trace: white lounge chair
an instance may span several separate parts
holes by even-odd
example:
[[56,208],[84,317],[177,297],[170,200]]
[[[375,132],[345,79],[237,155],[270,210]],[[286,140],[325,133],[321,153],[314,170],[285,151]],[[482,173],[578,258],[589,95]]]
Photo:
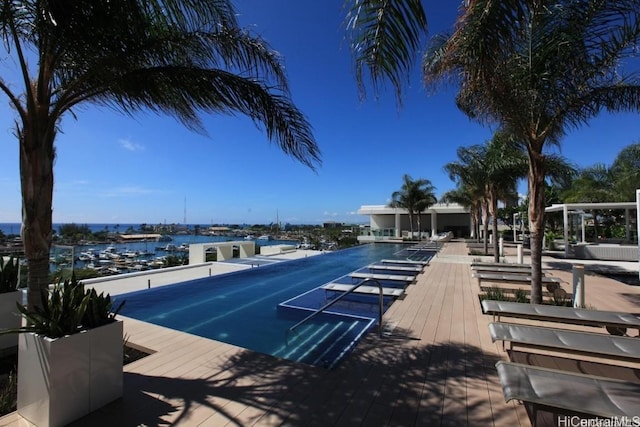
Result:
[[474,273],[487,273],[510,274],[515,274],[526,275],[531,276],[531,268],[516,267],[504,264],[500,266],[492,265],[480,265],[472,266],[471,268]]
[[[346,292],[351,290],[357,285],[352,285],[336,283],[329,283],[320,287],[323,289],[329,291]],[[364,285],[359,287],[353,291],[353,293],[379,295],[380,292],[380,288],[376,286],[368,286]],[[404,295],[404,289],[399,288],[395,288],[383,287],[382,290],[384,296],[389,296],[398,297]]]
[[492,340],[497,341],[509,342],[511,348],[518,346],[558,351],[573,354],[599,356],[619,360],[640,362],[640,339],[633,337],[624,337],[608,335],[600,333],[583,332],[563,329],[499,322],[489,323],[489,329]]
[[380,274],[355,273],[354,273],[350,273],[349,276],[353,279],[366,279],[383,280],[398,281],[411,282],[415,280],[415,276]]
[[499,321],[501,316],[573,324],[597,327],[606,327],[610,333],[620,332],[624,333],[627,328],[640,329],[640,317],[629,313],[583,309],[577,308],[546,305],[487,300],[483,300],[481,303],[484,314],[493,315],[494,320]]
[[397,265],[399,264],[394,265],[381,263],[382,264],[371,264],[366,266],[367,269],[372,270],[390,270],[407,272],[409,274],[416,274],[420,273],[424,268],[420,266],[402,265]]
[[540,409],[561,412],[568,412],[581,415],[612,418],[617,417],[626,417],[630,420],[637,419],[640,409],[640,384],[601,377],[581,374],[502,361],[498,361],[496,366],[506,402],[514,399],[531,404],[534,422],[536,418],[536,411]]
[[[482,288],[482,282],[504,283],[527,284],[531,284],[531,276],[526,274],[488,273],[478,272],[471,275],[478,279],[478,285]],[[563,280],[557,277],[542,276],[540,281],[544,284],[551,284],[558,285],[564,282]]]

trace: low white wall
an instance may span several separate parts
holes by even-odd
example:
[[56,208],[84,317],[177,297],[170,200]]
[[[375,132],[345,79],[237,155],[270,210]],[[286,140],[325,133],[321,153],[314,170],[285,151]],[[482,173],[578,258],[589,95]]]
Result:
[[295,251],[296,249],[295,245],[271,245],[269,246],[264,246],[260,247],[260,254],[267,256],[271,255],[275,255],[291,251]]

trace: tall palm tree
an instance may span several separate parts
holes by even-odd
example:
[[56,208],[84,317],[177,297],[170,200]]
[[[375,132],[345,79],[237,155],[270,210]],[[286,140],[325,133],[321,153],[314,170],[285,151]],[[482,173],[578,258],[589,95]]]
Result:
[[462,182],[458,182],[457,187],[453,190],[448,191],[443,194],[440,199],[440,203],[456,203],[468,209],[470,213],[472,225],[471,238],[475,237],[479,241],[480,214],[481,210],[480,202],[481,196],[481,189],[475,186]]
[[14,0],[0,4],[0,30],[5,46],[21,76],[21,83],[10,82],[0,77],[0,91],[6,95],[17,114],[16,129],[19,145],[22,204],[22,235],[28,267],[28,300],[30,308],[39,305],[41,291],[48,286],[48,262],[52,236],[53,165],[55,156],[55,140],[62,117],[81,105],[91,103],[130,115],[146,110],[172,116],[191,129],[205,132],[198,113],[244,114],[263,126],[269,139],[275,141],[283,151],[312,168],[319,162],[319,151],[307,120],[291,101],[285,73],[278,56],[262,39],[253,36],[239,27],[233,6],[229,0],[198,1],[194,0],[122,0],[108,1],[78,0],[69,2]]
[[468,116],[483,123],[493,123],[503,128],[525,144],[529,159],[528,178],[532,266],[532,303],[542,302],[541,273],[542,240],[544,231],[545,145],[559,145],[566,132],[585,123],[602,111],[640,111],[640,87],[637,75],[632,75],[622,59],[634,54],[640,38],[640,0],[587,0],[578,2],[571,0],[540,1],[508,0],[501,1],[469,0],[450,35],[441,35],[434,38],[423,60],[423,72],[427,86],[453,79],[459,87],[456,103]]
[[494,260],[499,262],[498,238],[498,202],[512,199],[517,197],[516,183],[518,179],[524,177],[527,161],[524,154],[518,145],[509,141],[509,136],[502,132],[496,132],[493,138],[483,145],[474,145],[470,147],[461,147],[458,151],[459,160],[445,165],[445,169],[449,174],[450,178],[467,185],[475,185],[483,207],[484,245],[485,254],[488,253],[488,225],[487,218],[491,216],[493,240]]
[[435,188],[429,179],[420,179],[414,180],[406,173],[403,177],[403,183],[401,189],[392,193],[390,207],[407,209],[408,213],[410,225],[410,231],[413,237],[414,225],[414,218],[418,217],[418,231],[421,232],[419,219],[422,212],[432,205],[437,200],[434,194]]
[[[477,240],[480,241],[480,232],[479,225],[481,221],[483,225],[483,236],[487,236],[488,231],[487,227],[488,207],[484,186],[484,179],[482,167],[476,152],[481,147],[476,145],[471,147],[458,147],[457,152],[458,160],[444,165],[444,169],[452,180],[456,182],[458,186],[469,198],[469,205],[476,208],[472,210],[476,216],[475,220],[477,228]],[[488,250],[485,238],[485,254]]]

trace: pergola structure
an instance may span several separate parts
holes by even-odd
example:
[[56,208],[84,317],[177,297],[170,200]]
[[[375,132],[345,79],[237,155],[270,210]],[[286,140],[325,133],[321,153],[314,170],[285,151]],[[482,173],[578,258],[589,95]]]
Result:
[[[545,208],[545,213],[552,212],[563,212],[563,234],[565,257],[569,255],[568,233],[569,223],[569,213],[581,213],[587,210],[604,210],[608,209],[625,211],[625,240],[630,240],[629,211],[634,209],[638,210],[639,203],[638,200],[635,202],[620,202],[598,203],[579,203],[555,204]],[[582,240],[584,243],[585,229],[584,220],[582,220]]]

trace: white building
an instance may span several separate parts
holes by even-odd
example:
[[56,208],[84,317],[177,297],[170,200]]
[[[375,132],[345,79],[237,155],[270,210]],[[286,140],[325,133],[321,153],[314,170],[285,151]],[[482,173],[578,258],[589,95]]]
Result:
[[[357,210],[358,214],[370,216],[369,226],[365,226],[358,239],[362,242],[397,239],[410,236],[410,228],[408,211],[403,208],[393,208],[383,205],[363,205]],[[455,237],[462,237],[470,235],[471,225],[471,217],[467,208],[455,203],[435,204],[423,212],[421,216],[421,232],[423,237],[428,237],[438,233],[452,231]],[[414,218],[414,233],[417,234],[417,218]]]

